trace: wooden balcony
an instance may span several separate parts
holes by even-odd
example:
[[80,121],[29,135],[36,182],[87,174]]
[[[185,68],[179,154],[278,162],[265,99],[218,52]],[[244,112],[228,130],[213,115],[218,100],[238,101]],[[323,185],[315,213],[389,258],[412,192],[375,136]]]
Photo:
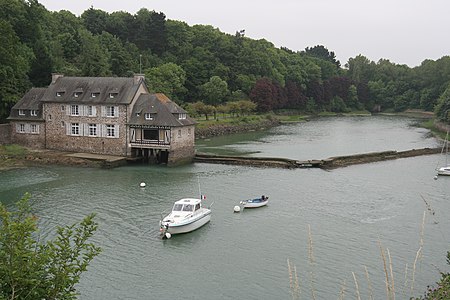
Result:
[[170,143],[163,140],[135,140],[129,142],[129,146],[133,148],[138,148],[165,149],[169,149],[170,147]]

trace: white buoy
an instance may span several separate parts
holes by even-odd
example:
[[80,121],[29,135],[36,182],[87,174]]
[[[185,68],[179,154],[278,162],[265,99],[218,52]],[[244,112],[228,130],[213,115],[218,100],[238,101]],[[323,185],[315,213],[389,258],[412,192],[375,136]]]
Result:
[[234,205],[234,211],[235,213],[240,212],[241,209],[240,206],[236,205],[235,207]]
[[168,232],[166,232],[165,235],[166,238],[169,239],[171,238],[171,234]]
[[434,180],[437,180],[438,178],[437,174],[435,177],[434,175]]
[[141,182],[140,185],[141,188],[145,187],[147,185],[143,182]]

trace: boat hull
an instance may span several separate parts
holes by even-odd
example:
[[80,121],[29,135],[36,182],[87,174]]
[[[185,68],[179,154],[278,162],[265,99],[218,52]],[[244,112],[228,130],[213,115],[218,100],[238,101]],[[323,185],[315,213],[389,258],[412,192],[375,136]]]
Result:
[[242,204],[244,208],[256,208],[260,207],[265,206],[268,204],[268,200],[264,200],[266,201],[253,202],[247,201],[242,201]]
[[[182,224],[172,223],[162,222],[161,225],[161,230],[165,233],[167,232],[173,235],[173,234],[177,234],[186,233],[193,231],[203,226],[210,221],[211,217],[211,212],[208,212],[204,214],[199,218],[197,218],[191,222]],[[165,226],[167,223],[168,227]]]
[[439,168],[437,172],[438,175],[450,176],[450,167],[441,167],[443,168]]

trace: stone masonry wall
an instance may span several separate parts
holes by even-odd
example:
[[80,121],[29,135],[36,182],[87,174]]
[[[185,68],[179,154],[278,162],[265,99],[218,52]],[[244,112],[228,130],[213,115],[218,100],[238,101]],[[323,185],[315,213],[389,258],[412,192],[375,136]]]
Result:
[[192,161],[195,156],[195,149],[194,145],[195,141],[195,126],[187,126],[185,127],[178,127],[172,128],[171,133],[171,147],[169,153],[169,159],[168,164],[176,164],[181,163],[188,162]]
[[[87,116],[72,116],[68,115],[66,110],[70,109],[70,105],[51,103],[44,103],[44,114],[47,124],[47,131],[46,144],[48,149],[76,152],[82,152],[111,155],[126,156],[127,152],[126,135],[127,137],[126,122],[127,109],[125,105],[119,105],[119,117],[108,117],[102,116],[100,104],[96,106],[96,116],[91,117]],[[67,133],[71,123],[88,124],[98,124],[97,129],[99,136],[95,137],[84,136],[87,126],[80,125],[80,136],[73,136]],[[106,125],[111,124],[118,125],[119,137],[115,138],[102,136],[102,130],[100,125]]]
[[[21,145],[29,148],[36,149],[45,149],[45,122],[29,122],[25,121],[21,122],[13,121],[11,123],[11,143]],[[26,128],[27,128],[27,132],[25,133],[18,132],[17,128],[18,124],[25,124]],[[28,132],[29,128],[30,124],[35,124],[38,128],[38,133],[32,133]]]
[[11,124],[0,124],[0,145],[11,144]]

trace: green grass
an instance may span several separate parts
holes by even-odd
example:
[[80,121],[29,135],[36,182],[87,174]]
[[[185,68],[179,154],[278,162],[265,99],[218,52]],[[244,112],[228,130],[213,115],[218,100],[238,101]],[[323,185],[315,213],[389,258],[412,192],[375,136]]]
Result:
[[421,127],[428,129],[432,132],[433,135],[442,139],[445,139],[446,137],[446,132],[442,131],[435,127],[434,123],[435,121],[435,119],[430,119],[419,123],[418,126]]
[[12,145],[1,145],[0,148],[0,155],[2,155],[12,157],[21,157],[25,156],[28,152],[29,151],[25,148],[21,146],[14,144],[10,144]]

